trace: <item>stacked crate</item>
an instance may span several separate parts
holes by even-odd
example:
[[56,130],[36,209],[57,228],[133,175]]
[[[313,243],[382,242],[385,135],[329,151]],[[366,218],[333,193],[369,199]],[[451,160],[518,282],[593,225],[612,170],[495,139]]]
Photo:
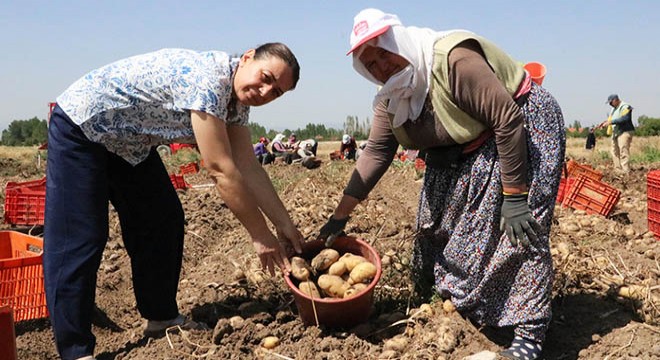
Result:
[[608,216],[620,198],[621,192],[617,189],[601,181],[603,174],[588,165],[580,164],[573,160],[569,160],[566,164],[565,170],[560,183],[557,200],[563,206],[579,210],[583,210],[589,214],[599,214],[604,216]]
[[180,166],[180,174],[183,175],[191,174],[195,174],[199,172],[199,166],[196,162],[193,162],[183,165]]
[[564,171],[560,180],[556,202],[560,204],[563,204],[565,197],[575,182],[576,178],[580,175],[599,181],[602,179],[603,175],[602,173],[585,164],[580,164],[573,160],[570,160],[565,164]]
[[186,189],[190,187],[191,187],[185,180],[183,175],[179,174],[170,174],[170,179],[175,189]]
[[43,270],[43,239],[33,236],[14,231],[1,230],[0,235],[0,306],[7,306],[12,307],[15,321],[21,321],[48,317],[45,296]]
[[46,193],[46,177],[42,179],[24,182],[7,182],[5,189],[4,222],[13,225],[27,225],[31,226],[44,224],[45,199]]
[[585,164],[580,164],[573,160],[569,160],[566,165],[567,172],[569,177],[577,177],[578,175],[582,175],[586,177],[597,181],[601,181],[603,177],[603,173],[594,169],[590,166]]
[[414,165],[416,170],[420,171],[424,171],[426,167],[426,165],[424,159],[417,157],[414,161]]
[[574,182],[568,191],[561,205],[579,210],[583,210],[588,214],[599,214],[604,216],[608,216],[620,198],[621,192],[617,189],[600,181],[590,178],[582,174],[576,177]]
[[573,177],[566,177],[562,176],[560,180],[557,197],[556,200],[557,203],[562,204],[565,197],[566,192],[570,189],[576,179]]
[[657,240],[660,239],[660,170],[651,170],[647,176],[647,202],[648,224],[649,231],[653,232]]

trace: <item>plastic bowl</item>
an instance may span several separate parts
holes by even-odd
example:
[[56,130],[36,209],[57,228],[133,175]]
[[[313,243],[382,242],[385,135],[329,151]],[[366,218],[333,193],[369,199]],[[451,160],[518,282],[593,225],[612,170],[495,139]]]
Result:
[[524,67],[530,74],[532,80],[539,85],[542,85],[544,79],[546,75],[547,70],[544,64],[537,62],[530,62],[526,64],[525,63]]
[[[355,296],[345,299],[313,298],[301,292],[288,275],[284,277],[287,285],[293,293],[297,308],[302,321],[306,325],[324,326],[328,328],[350,328],[366,321],[370,315],[372,310],[374,289],[381,276],[382,268],[380,257],[373,247],[361,239],[345,236],[337,238],[331,247],[336,250],[342,255],[347,252],[363,256],[377,267],[376,275],[366,289]],[[325,247],[322,241],[307,242],[303,247],[303,252],[301,256],[309,261]]]

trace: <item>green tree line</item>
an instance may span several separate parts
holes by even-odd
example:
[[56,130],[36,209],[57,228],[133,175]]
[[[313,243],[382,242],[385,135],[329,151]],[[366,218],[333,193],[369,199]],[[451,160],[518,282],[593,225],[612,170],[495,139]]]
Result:
[[47,124],[46,120],[42,120],[35,117],[28,120],[15,120],[10,123],[7,129],[2,131],[2,136],[0,141],[0,145],[9,146],[30,146],[44,144],[47,140]]
[[[342,129],[329,128],[322,124],[315,124],[309,123],[303,129],[299,128],[294,130],[286,129],[280,132],[287,136],[294,132],[299,140],[313,138],[319,140],[339,140],[344,133],[352,135],[358,140],[362,140],[367,138],[370,130],[370,122],[368,118],[364,121],[359,121],[358,116],[347,116]],[[30,146],[44,144],[47,140],[47,121],[34,118],[27,120],[15,120],[10,123],[7,129],[2,131],[2,136],[0,139],[0,145],[9,146]],[[252,140],[255,144],[260,137],[264,136],[272,140],[280,131],[271,129],[267,129],[263,126],[256,123],[249,123],[252,136]]]
[[[256,123],[249,124],[252,136],[252,140],[255,144],[261,136],[272,140],[279,132],[288,137],[291,133],[295,133],[298,139],[314,138],[318,140],[339,140],[344,133],[352,135],[358,140],[365,140],[368,136],[371,125],[369,118],[361,122],[357,116],[347,116],[342,129],[329,128],[322,124],[308,123],[305,127],[292,130],[288,129],[281,131],[266,128]],[[2,135],[0,139],[0,145],[9,146],[30,146],[44,144],[47,140],[47,121],[35,117],[28,120],[15,120],[10,123],[7,129],[2,131]],[[643,115],[636,120],[638,124],[635,131],[635,136],[660,136],[660,118],[654,118]],[[574,120],[566,129],[567,137],[587,137],[590,127],[583,127],[578,120]],[[597,136],[606,136],[606,128],[594,130]]]
[[304,128],[290,129],[286,129],[282,131],[278,131],[271,129],[267,129],[262,125],[255,123],[249,123],[253,143],[256,143],[260,137],[265,137],[271,140],[279,133],[281,133],[288,137],[291,133],[295,133],[297,138],[300,140],[312,138],[321,141],[333,141],[340,140],[343,134],[348,134],[352,136],[357,140],[363,140],[367,138],[371,127],[369,118],[360,122],[357,116],[347,116],[342,129],[338,129],[327,127],[322,124],[316,124],[308,123]]

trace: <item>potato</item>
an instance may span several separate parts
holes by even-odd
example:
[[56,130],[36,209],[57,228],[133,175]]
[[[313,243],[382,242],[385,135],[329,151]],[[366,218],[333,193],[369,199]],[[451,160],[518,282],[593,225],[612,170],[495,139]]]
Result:
[[339,253],[333,249],[327,248],[320,251],[319,254],[314,257],[311,262],[311,267],[315,270],[320,272],[327,269],[334,263],[339,259]]
[[351,286],[339,276],[334,275],[322,274],[318,280],[318,284],[325,294],[331,297],[336,298],[343,298],[344,294]]
[[455,305],[452,303],[450,299],[446,299],[443,303],[442,306],[443,310],[448,313],[451,313],[455,311],[456,309]]
[[301,281],[298,287],[301,292],[313,298],[321,298],[321,295],[316,285],[313,281]]
[[262,340],[262,347],[263,347],[270,350],[271,349],[272,349],[279,345],[280,342],[278,337],[272,336],[268,336]]
[[360,284],[355,284],[345,291],[343,298],[349,298],[355,296],[366,289],[368,286],[367,284],[359,283]]
[[351,270],[350,275],[349,284],[365,283],[369,283],[375,276],[377,272],[376,266],[368,261],[366,261],[358,264]]
[[306,260],[300,257],[293,257],[291,260],[291,275],[298,280],[304,281],[308,280],[312,271],[311,267],[309,265]]
[[346,264],[342,261],[337,261],[330,266],[328,270],[328,274],[333,275],[341,276],[347,271]]
[[345,253],[340,259],[340,261],[344,262],[348,271],[352,271],[354,267],[358,264],[362,262],[366,262],[367,261],[364,257],[350,253]]

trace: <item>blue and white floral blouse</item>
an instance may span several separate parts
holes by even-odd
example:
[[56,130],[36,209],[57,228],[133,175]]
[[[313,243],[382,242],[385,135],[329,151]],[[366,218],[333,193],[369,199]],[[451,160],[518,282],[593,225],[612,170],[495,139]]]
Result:
[[164,49],[158,51],[126,58],[92,71],[75,82],[57,98],[57,103],[74,123],[78,124],[89,140],[102,144],[109,150],[135,165],[144,160],[153,146],[172,143],[195,143],[189,110],[201,111],[215,116],[229,124],[246,126],[248,122],[249,108],[235,101],[235,111],[228,111],[232,92],[232,74],[238,65],[239,58],[232,58],[224,52],[216,51],[200,52],[182,49]]

